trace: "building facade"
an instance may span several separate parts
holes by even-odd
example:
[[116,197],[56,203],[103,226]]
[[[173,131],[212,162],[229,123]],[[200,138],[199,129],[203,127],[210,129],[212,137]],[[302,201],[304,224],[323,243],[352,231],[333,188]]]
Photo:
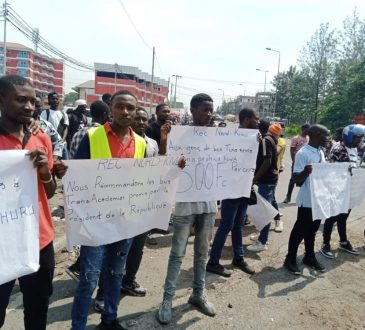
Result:
[[[126,66],[114,64],[95,63],[95,79],[94,90],[93,92],[87,91],[86,95],[86,100],[89,105],[95,100],[99,100],[104,93],[108,93],[112,94],[119,90],[128,90],[136,96],[138,100],[138,105],[147,109],[156,107],[156,105],[167,101],[168,95],[168,90],[169,86],[168,81],[162,79],[158,77],[154,77],[152,87],[152,76],[147,73],[142,71],[136,67]],[[75,86],[74,91],[80,86]]]
[[[33,51],[32,49],[17,43],[6,42],[6,74],[15,74],[29,79],[33,84],[36,90],[36,92],[44,96],[51,92],[55,92],[61,95],[64,95],[64,65],[63,60],[55,59]],[[0,74],[3,74],[4,62],[4,43],[0,42]]]

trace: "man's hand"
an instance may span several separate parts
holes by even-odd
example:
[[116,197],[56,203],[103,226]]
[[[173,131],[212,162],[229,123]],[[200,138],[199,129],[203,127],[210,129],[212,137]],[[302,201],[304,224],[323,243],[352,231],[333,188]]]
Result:
[[168,120],[161,126],[161,134],[160,138],[163,139],[167,139],[167,136],[171,130],[171,128],[172,122]]
[[181,156],[180,160],[179,158],[178,166],[180,169],[184,169],[186,165],[186,158],[183,156]]
[[40,127],[39,122],[32,118],[28,126],[29,129],[32,134],[35,135],[39,132],[44,132],[42,128]]
[[260,143],[261,143],[261,142],[263,138],[261,133],[259,131],[257,134],[257,142]]
[[68,167],[63,161],[62,159],[59,159],[54,162],[53,170],[55,174],[58,179],[62,179],[62,177],[66,174]]
[[308,176],[312,173],[313,167],[312,165],[306,165],[303,171],[303,173],[307,176]]
[[30,150],[27,154],[33,162],[34,167],[36,167],[38,172],[40,175],[42,180],[47,180],[50,178],[44,178],[44,176],[51,175],[48,162],[48,157],[45,151],[41,149],[37,148],[39,149]]

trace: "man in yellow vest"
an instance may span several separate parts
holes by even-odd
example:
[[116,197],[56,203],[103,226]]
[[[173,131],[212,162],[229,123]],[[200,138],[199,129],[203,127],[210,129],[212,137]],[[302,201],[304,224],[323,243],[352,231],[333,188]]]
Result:
[[[117,322],[117,311],[120,295],[121,283],[127,257],[132,239],[128,239],[101,246],[81,246],[80,255],[80,279],[75,294],[72,312],[72,330],[85,329],[89,310],[92,302],[91,298],[97,284],[102,265],[104,266],[104,309],[98,329],[125,329]],[[137,99],[130,91],[118,91],[112,96],[110,109],[113,122],[108,122],[101,126],[89,130],[86,136],[82,139],[73,159],[130,158],[145,158],[146,143],[144,139],[133,132],[131,127],[136,111]]]

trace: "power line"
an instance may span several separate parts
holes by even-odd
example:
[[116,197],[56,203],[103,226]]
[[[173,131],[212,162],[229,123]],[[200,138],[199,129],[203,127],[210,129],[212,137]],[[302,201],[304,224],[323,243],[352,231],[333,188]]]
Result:
[[182,78],[190,80],[208,81],[213,82],[221,83],[238,84],[256,85],[263,85],[263,83],[252,82],[238,81],[229,81],[216,79],[208,78],[203,78],[195,77],[183,76]]
[[123,4],[122,0],[118,0],[122,8],[126,15],[133,27],[136,32],[142,41],[149,50],[152,50],[152,48],[146,41],[142,35],[139,31],[129,14],[124,5]]

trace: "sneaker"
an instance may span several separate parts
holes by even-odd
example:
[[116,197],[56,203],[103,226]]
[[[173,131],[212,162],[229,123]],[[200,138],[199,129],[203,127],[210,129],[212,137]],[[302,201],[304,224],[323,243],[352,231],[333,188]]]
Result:
[[255,272],[255,270],[246,263],[243,258],[238,258],[240,259],[233,259],[232,264],[234,266],[240,269],[246,273],[250,275],[253,275]]
[[156,239],[155,238],[150,236],[149,234],[146,239],[146,244],[149,245],[157,245],[158,243]]
[[78,282],[79,281],[80,273],[79,265],[76,263],[66,268],[65,272],[73,279]]
[[159,309],[158,314],[158,321],[162,324],[167,324],[171,321],[172,317],[172,298],[170,298],[164,297],[163,301]]
[[321,254],[327,258],[332,259],[334,259],[334,254],[331,250],[331,248],[329,244],[323,244],[320,250]]
[[294,258],[294,260],[287,257],[286,258],[284,262],[284,267],[292,274],[296,275],[300,275],[301,273],[297,264],[296,260]]
[[96,329],[101,330],[126,330],[128,329],[124,327],[118,322],[117,318],[110,323],[105,323],[103,320],[96,328]]
[[326,272],[324,271],[326,270],[324,266],[318,262],[318,260],[314,257],[309,257],[305,256],[303,259],[303,263],[308,266],[314,269],[315,270],[322,272]]
[[212,273],[225,277],[230,277],[232,274],[232,272],[220,264],[213,264],[207,263],[206,267],[206,271]]
[[104,311],[104,300],[99,300],[95,299],[94,306],[94,310],[99,313],[105,312]]
[[263,244],[259,241],[257,241],[257,242],[253,244],[248,246],[247,249],[248,250],[254,252],[260,252],[268,249],[267,245],[265,244]]
[[203,313],[209,316],[215,316],[216,312],[216,309],[213,304],[208,301],[206,296],[204,295],[206,294],[196,295],[192,294],[187,302],[195,306]]
[[274,231],[277,232],[282,232],[283,230],[283,222],[280,220],[276,220],[275,222],[275,226]]
[[291,202],[290,201],[291,199],[287,197],[286,197],[283,202],[283,203],[287,204]]
[[340,242],[339,247],[339,249],[345,251],[354,255],[359,255],[359,251],[357,249],[353,248],[350,242],[348,241],[344,243]]
[[134,281],[130,283],[122,283],[121,293],[126,294],[131,296],[135,296],[142,297],[146,295],[147,290],[142,286],[135,281]]

